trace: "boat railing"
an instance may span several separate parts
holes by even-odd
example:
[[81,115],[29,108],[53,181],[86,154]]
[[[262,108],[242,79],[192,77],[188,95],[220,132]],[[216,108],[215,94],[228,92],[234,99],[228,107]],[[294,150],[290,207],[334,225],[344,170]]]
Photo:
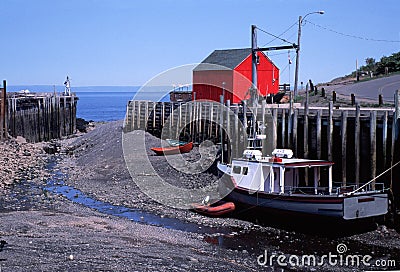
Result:
[[376,184],[369,183],[371,184],[367,184],[366,186],[362,184],[358,186],[355,184],[348,185],[346,186],[342,186],[338,187],[338,193],[340,194],[351,193],[358,189],[358,188],[363,187],[362,190],[357,191],[360,192],[364,192],[368,191],[377,192],[381,192],[385,190],[385,184],[383,183],[374,183]]
[[[329,195],[329,188],[327,187],[311,187],[303,186],[305,187],[291,186],[286,186],[284,187],[285,193],[291,194],[295,194],[314,195]],[[333,188],[332,193],[336,193],[337,189],[338,188]]]
[[[329,191],[329,187],[320,187],[322,186],[314,187],[306,186],[302,187],[294,186],[285,186],[284,189],[285,193],[292,194],[316,195],[325,195],[336,194],[336,195],[349,193],[353,192],[363,185],[357,186],[356,184],[352,184],[344,186],[340,186],[340,183],[334,183],[330,194]],[[370,183],[358,192],[364,192],[368,191],[375,192],[381,192],[385,190],[385,183],[375,183],[375,187]]]

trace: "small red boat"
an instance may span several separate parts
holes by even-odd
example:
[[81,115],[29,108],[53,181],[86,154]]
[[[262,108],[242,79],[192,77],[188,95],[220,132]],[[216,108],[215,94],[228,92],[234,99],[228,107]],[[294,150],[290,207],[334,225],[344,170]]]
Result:
[[212,217],[216,217],[224,215],[233,212],[235,209],[235,204],[232,202],[224,202],[220,201],[212,205],[210,205],[194,204],[192,210],[201,214],[203,214]]
[[165,147],[151,148],[151,150],[155,152],[158,155],[169,155],[183,153],[187,153],[191,151],[193,147],[193,142],[189,142],[189,143],[182,145],[170,147]]

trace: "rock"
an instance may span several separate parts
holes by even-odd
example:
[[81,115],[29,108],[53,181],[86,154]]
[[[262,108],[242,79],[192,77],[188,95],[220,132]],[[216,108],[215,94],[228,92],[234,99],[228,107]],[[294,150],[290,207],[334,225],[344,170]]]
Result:
[[190,262],[199,262],[199,260],[190,256],[187,258]]
[[26,144],[27,142],[25,138],[21,136],[17,136],[15,140],[17,142],[15,143],[22,144]]

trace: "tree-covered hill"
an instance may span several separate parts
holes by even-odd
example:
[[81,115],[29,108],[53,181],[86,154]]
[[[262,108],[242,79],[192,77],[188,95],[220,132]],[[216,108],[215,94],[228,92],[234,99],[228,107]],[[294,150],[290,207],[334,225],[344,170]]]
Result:
[[[366,64],[360,67],[359,70],[360,73],[365,75],[374,76],[385,75],[390,73],[399,72],[400,70],[400,52],[396,52],[398,53],[394,53],[390,56],[384,56],[379,60],[381,61],[377,61],[373,58],[366,58],[365,62]],[[353,72],[352,76],[356,76],[356,72]]]

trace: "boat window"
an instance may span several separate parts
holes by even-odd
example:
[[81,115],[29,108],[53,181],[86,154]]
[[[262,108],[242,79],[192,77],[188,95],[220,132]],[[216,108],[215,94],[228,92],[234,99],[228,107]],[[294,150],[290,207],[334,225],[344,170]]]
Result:
[[243,172],[242,173],[243,175],[247,175],[248,173],[248,167],[243,167]]
[[236,174],[240,174],[241,172],[241,167],[239,166],[233,166],[233,173]]

